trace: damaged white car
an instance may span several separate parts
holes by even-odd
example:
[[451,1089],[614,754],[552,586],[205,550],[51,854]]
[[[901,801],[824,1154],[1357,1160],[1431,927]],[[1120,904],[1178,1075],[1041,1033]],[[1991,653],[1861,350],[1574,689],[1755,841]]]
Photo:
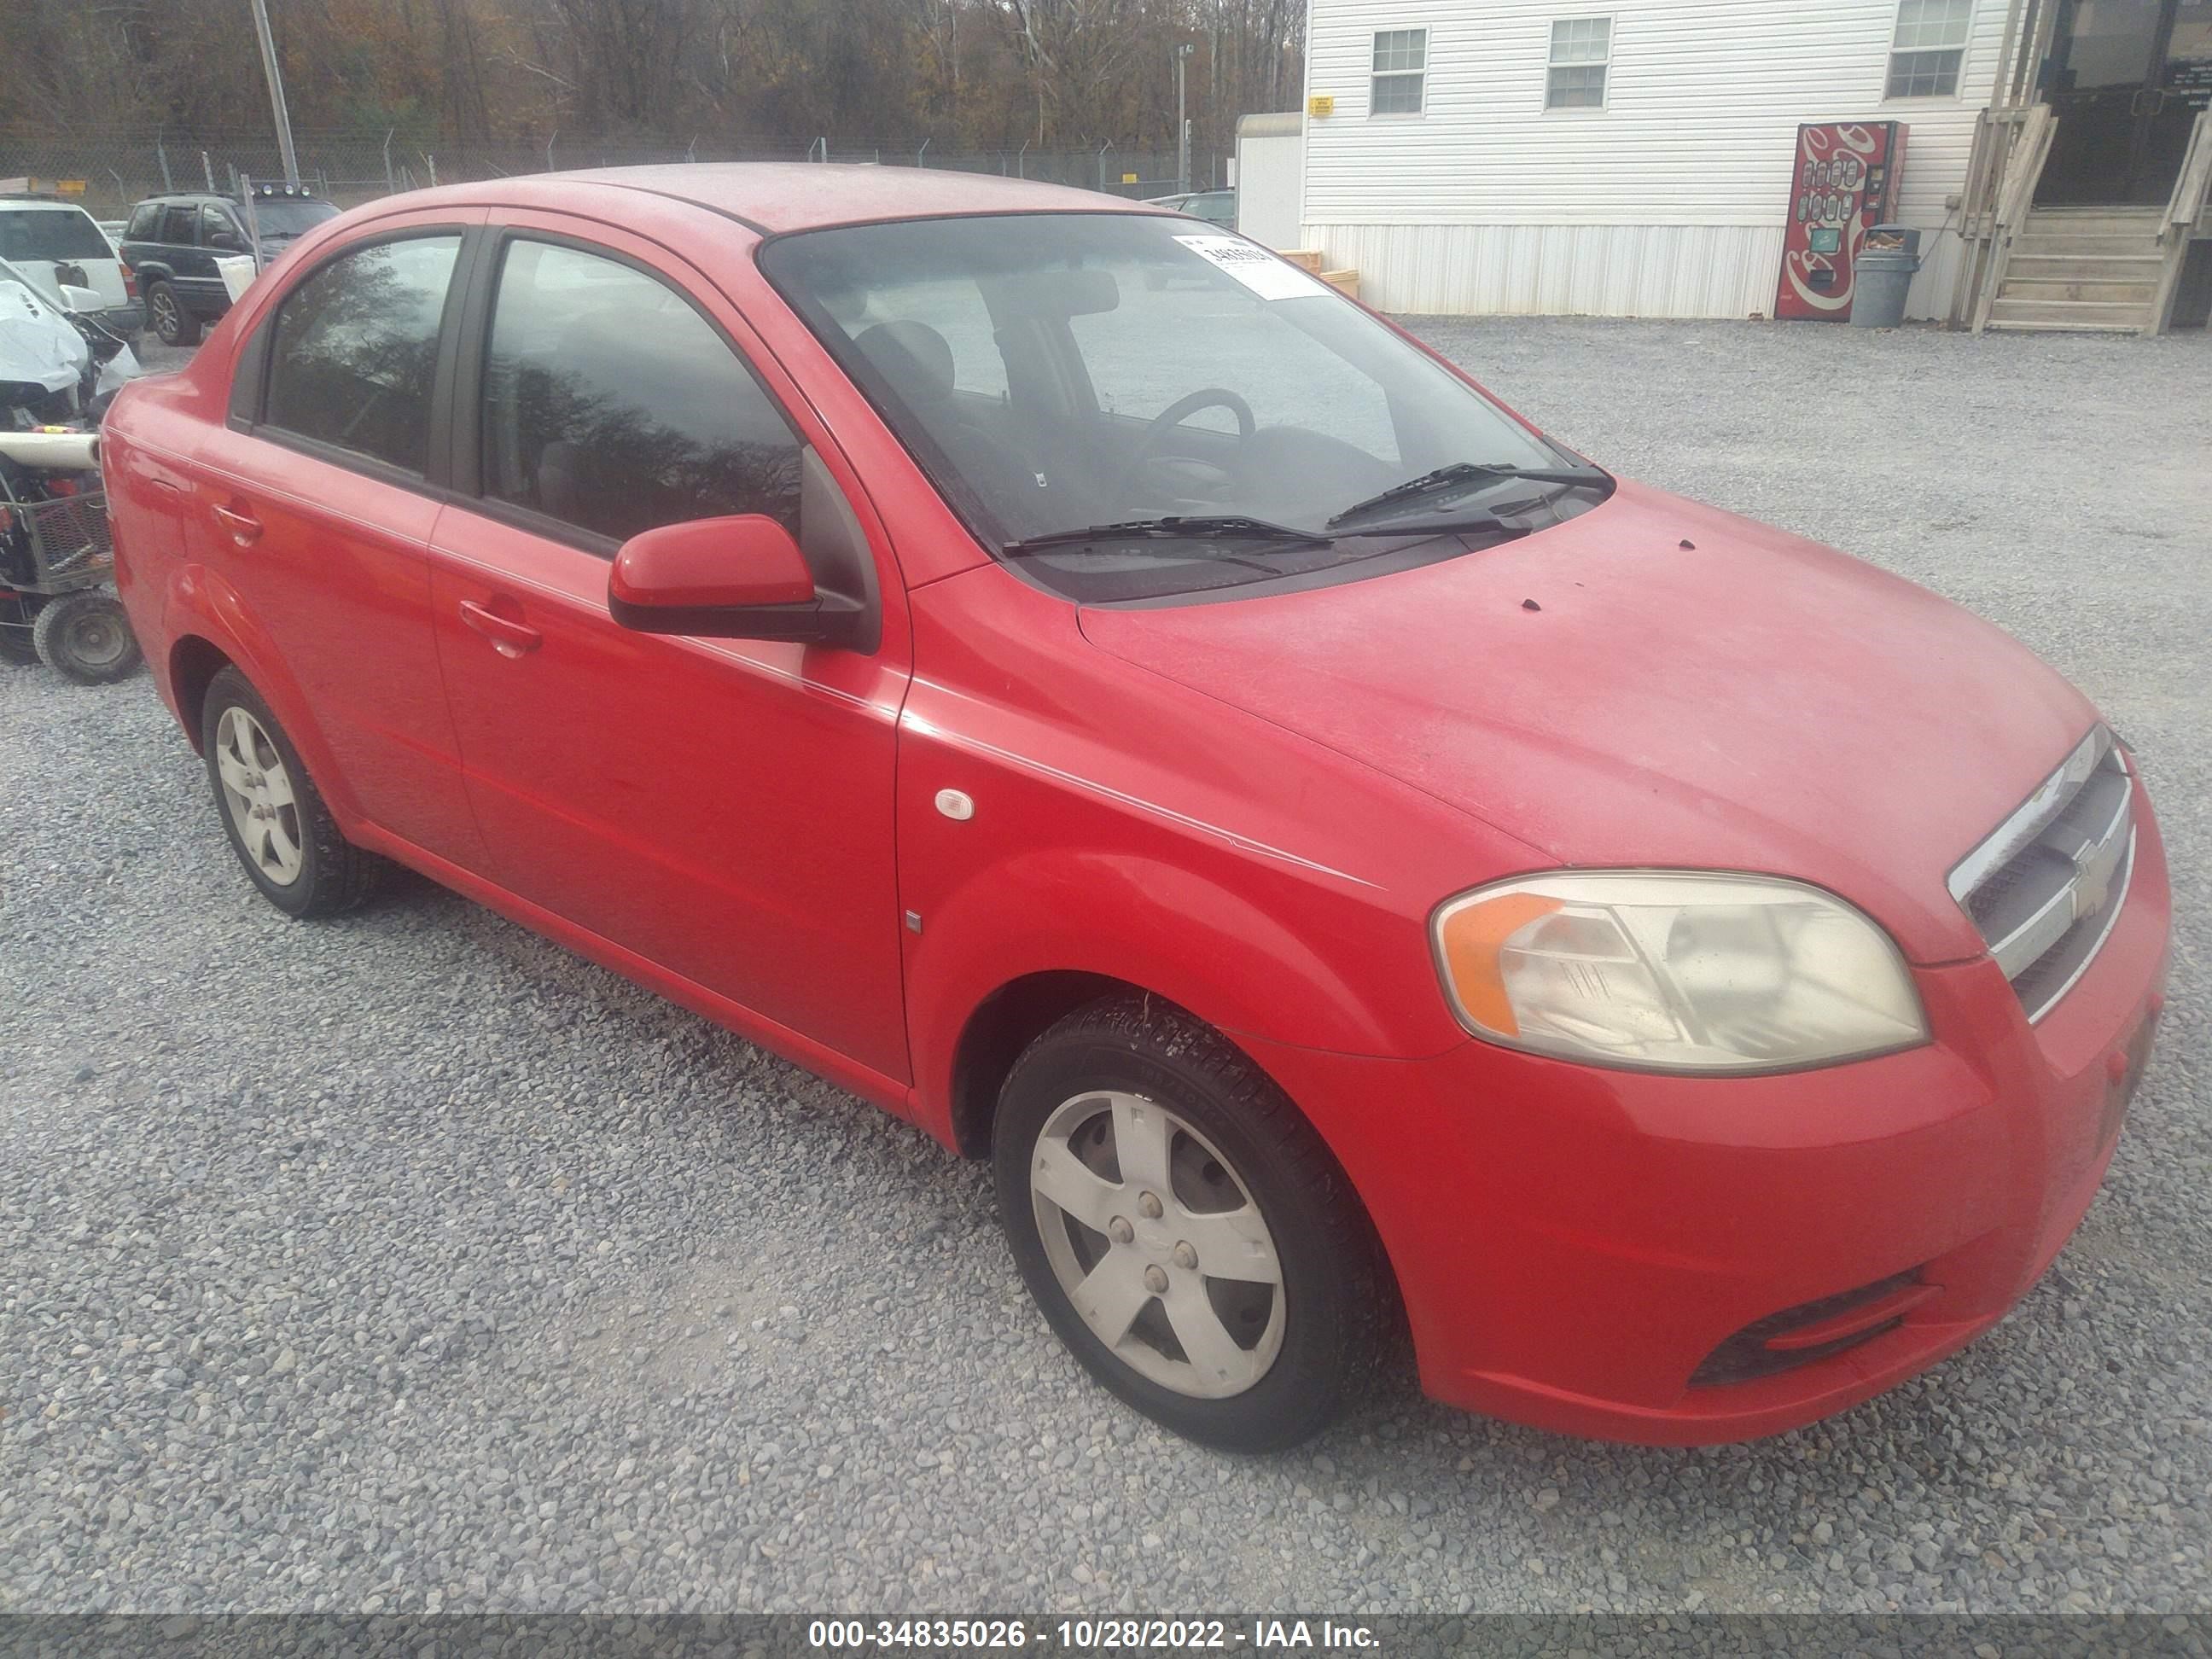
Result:
[[143,372],[129,344],[86,313],[98,309],[99,295],[91,290],[42,282],[23,269],[0,259],[0,663],[40,662],[79,684],[102,684],[134,672],[140,650],[109,584],[113,556],[98,468],[99,420],[117,388]]
[[128,343],[94,319],[103,306],[95,291],[42,281],[22,268],[0,258],[0,433],[40,425],[96,419],[114,391],[144,371]]

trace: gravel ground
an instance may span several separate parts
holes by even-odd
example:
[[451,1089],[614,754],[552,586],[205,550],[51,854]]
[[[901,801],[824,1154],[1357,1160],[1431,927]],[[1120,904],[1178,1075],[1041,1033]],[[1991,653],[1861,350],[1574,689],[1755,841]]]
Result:
[[1322,1443],[1265,1462],[1218,1456],[1166,1437],[1087,1384],[1024,1298],[995,1232],[986,1176],[849,1097],[428,884],[407,879],[367,912],[329,926],[291,925],[253,896],[216,831],[199,768],[143,681],[82,691],[33,670],[0,671],[0,1609],[1121,1608],[2195,1610],[2207,1606],[2212,1532],[2212,1022],[2208,1022],[2212,487],[2212,339],[1972,338],[1753,325],[1436,320],[1424,331],[1559,433],[1621,470],[1838,542],[1994,617],[2076,678],[2138,745],[2170,839],[2180,916],[2172,1013],[2106,1193],[2055,1272],[1996,1333],[1926,1376],[1829,1423],[1758,1445],[1686,1453],[1589,1445],[1437,1409],[1399,1380]]

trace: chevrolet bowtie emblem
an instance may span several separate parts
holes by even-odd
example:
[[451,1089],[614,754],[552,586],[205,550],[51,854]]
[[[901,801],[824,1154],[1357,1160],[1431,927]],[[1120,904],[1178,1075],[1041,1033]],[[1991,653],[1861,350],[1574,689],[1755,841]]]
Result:
[[2076,920],[2101,912],[2108,899],[2115,866],[2100,860],[2100,848],[2094,843],[2085,842],[2072,858],[2075,873],[2072,898],[2073,915]]

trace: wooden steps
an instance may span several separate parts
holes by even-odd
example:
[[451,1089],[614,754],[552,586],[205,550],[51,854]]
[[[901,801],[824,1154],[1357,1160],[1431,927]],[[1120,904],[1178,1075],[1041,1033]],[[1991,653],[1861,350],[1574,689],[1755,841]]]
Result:
[[2143,332],[2153,328],[2165,253],[2157,239],[2162,216],[2160,209],[2101,208],[2033,209],[2014,240],[2002,287],[1990,309],[1988,325],[1991,329],[2044,331]]
[[2082,302],[2147,305],[2155,298],[2157,273],[2155,265],[2141,281],[2102,281],[2062,276],[2048,278],[2013,277],[2006,286],[2005,294],[2020,300],[2043,302]]

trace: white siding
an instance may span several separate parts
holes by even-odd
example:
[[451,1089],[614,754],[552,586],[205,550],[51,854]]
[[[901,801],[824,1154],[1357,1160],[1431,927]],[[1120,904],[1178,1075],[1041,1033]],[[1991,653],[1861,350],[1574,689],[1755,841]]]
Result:
[[[1306,228],[1308,246],[1322,248],[1330,264],[1358,270],[1363,300],[1382,310],[1419,313],[1491,313],[1698,319],[1771,315],[1783,251],[1784,230],[1777,225],[1353,224]],[[1923,267],[1908,299],[1908,316],[1921,319],[1947,315],[1961,244],[1948,235],[1923,240]]]
[[[1946,217],[1945,197],[1961,189],[1975,118],[1993,86],[2007,0],[1978,0],[1959,97],[1887,101],[1883,96],[1896,0],[1311,0],[1308,90],[1334,96],[1334,113],[1308,122],[1303,239],[1337,264],[1359,268],[1364,296],[1389,309],[1729,317],[1771,313],[1800,122],[1901,120],[1910,126],[1900,218],[1924,228],[1927,270],[1914,288],[1912,315],[1945,311],[1958,241],[1933,234]],[[1614,20],[1606,108],[1546,112],[1543,99],[1552,21],[1600,14]],[[1429,29],[1425,112],[1415,117],[1368,114],[1368,62],[1374,30],[1419,25]]]
[[1248,116],[1240,124],[1237,141],[1237,228],[1243,234],[1281,251],[1302,246],[1302,179],[1304,144],[1302,117],[1291,116],[1258,119]]

